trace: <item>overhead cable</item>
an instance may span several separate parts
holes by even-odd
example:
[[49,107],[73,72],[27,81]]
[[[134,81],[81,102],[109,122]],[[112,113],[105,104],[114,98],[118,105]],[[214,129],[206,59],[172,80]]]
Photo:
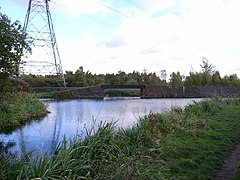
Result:
[[[83,13],[78,12],[79,14],[90,19],[102,24],[106,25],[107,26],[116,29],[114,28],[118,28],[110,24],[95,18],[91,16],[87,15]],[[66,9],[72,10],[72,9],[61,4],[51,0],[50,2],[54,4],[62,7]]]

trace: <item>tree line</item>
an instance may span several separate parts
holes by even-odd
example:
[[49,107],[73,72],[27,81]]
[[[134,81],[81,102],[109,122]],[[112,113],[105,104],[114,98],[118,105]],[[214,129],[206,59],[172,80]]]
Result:
[[[68,87],[83,87],[103,84],[118,85],[148,85],[171,86],[240,86],[240,80],[236,74],[228,75],[221,77],[220,72],[214,69],[214,66],[210,63],[206,57],[203,57],[200,66],[201,67],[200,71],[196,71],[190,70],[189,75],[185,76],[179,72],[173,72],[169,75],[169,79],[167,79],[167,73],[165,69],[161,71],[160,76],[153,72],[148,73],[145,69],[143,72],[134,71],[131,73],[127,73],[123,71],[119,71],[116,73],[94,74],[89,71],[85,71],[81,65],[75,72],[71,71],[66,71],[65,76]],[[55,76],[44,76],[30,75],[26,75],[21,77],[33,87],[55,86],[59,86],[58,82]]]

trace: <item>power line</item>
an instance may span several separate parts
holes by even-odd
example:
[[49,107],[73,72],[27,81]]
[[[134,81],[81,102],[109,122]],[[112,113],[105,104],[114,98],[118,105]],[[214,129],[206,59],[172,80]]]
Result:
[[113,11],[122,15],[126,17],[130,17],[129,16],[121,12],[120,11],[113,8],[102,3],[98,1],[96,1],[97,3]]
[[[81,15],[88,18],[97,22],[105,25],[114,29],[118,27],[116,27],[110,24],[95,18],[91,16],[87,15],[83,13],[78,13]],[[73,10],[65,6],[54,1],[49,1],[54,4],[62,7],[66,9]]]
[[129,0],[125,0],[125,1],[134,6],[137,8],[141,8],[143,7],[138,4],[134,2]]

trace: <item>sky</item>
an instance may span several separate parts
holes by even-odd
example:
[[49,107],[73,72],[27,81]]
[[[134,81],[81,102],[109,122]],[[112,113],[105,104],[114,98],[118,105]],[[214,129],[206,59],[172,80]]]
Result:
[[[143,72],[145,70],[160,75],[161,70],[166,70],[168,75],[178,71],[186,76],[191,71],[195,71],[199,72],[201,68],[202,57],[206,57],[216,70],[220,71],[221,76],[227,75],[236,74],[240,77],[240,0],[117,0],[51,0],[49,4],[62,64],[64,71],[75,71],[82,65],[84,70],[99,74],[116,73],[121,70],[129,73],[135,71]],[[19,20],[23,25],[29,1],[27,0],[0,0],[1,12],[8,15],[12,21]]]

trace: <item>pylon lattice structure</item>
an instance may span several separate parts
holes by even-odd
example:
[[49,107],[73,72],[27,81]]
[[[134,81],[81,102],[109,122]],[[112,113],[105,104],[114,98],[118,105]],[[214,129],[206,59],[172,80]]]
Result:
[[29,3],[27,13],[25,19],[23,30],[27,35],[28,40],[32,41],[32,54],[28,53],[23,59],[22,72],[24,74],[47,75],[52,75],[57,77],[61,81],[63,86],[66,86],[66,84],[62,67],[61,61],[57,44],[51,16],[49,6],[49,0],[29,0]]

